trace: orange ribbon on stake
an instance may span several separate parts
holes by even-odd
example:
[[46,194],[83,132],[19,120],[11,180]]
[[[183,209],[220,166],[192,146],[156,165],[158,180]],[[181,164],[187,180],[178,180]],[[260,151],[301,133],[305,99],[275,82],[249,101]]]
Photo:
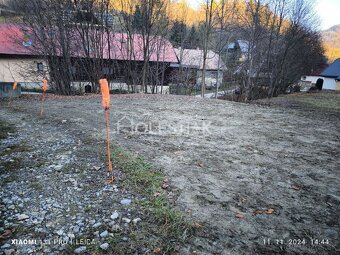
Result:
[[46,92],[47,90],[47,83],[48,83],[46,79],[43,81],[43,92]]
[[8,105],[9,107],[11,104],[11,103],[14,91],[17,87],[17,82],[14,82],[13,85],[12,89],[11,94]]
[[106,121],[107,141],[108,164],[108,179],[109,183],[113,183],[115,179],[112,173],[112,164],[110,154],[110,144],[109,125],[109,115],[110,97],[110,93],[108,83],[106,79],[100,79],[99,83],[100,83],[101,92],[102,96],[102,104],[104,108],[105,112]]
[[42,116],[44,111],[44,107],[45,93],[47,90],[47,83],[48,83],[46,79],[43,81],[43,87],[42,102],[42,106],[40,115]]

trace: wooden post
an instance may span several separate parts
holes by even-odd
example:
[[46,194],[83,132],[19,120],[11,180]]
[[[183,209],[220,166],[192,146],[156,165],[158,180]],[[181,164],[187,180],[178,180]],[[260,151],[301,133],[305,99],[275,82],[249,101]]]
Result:
[[106,125],[106,129],[107,137],[106,136],[107,142],[107,147],[108,165],[108,181],[109,183],[113,183],[115,180],[114,176],[113,175],[110,149],[110,144],[109,117],[110,96],[110,93],[108,83],[106,79],[102,79],[98,82],[100,82],[101,91],[102,95],[102,104],[104,108],[105,112]]

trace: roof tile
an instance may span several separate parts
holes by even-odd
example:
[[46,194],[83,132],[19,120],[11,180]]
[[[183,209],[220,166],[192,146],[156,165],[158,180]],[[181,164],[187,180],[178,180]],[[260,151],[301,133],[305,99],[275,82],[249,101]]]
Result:
[[[91,36],[98,36],[103,38],[103,42],[110,42],[110,46],[108,43],[104,43],[103,52],[102,56],[104,59],[127,60],[144,61],[143,50],[143,37],[139,34],[133,34],[130,39],[126,33],[110,33],[110,38],[109,39],[107,33],[93,30]],[[38,48],[36,44],[37,40],[28,35],[25,35],[21,26],[14,24],[0,24],[0,54],[17,55],[30,55],[39,56],[44,54],[35,50]],[[177,63],[178,61],[172,45],[169,41],[161,37],[150,37],[150,47],[149,45],[150,54],[149,61],[155,61]],[[71,55],[74,57],[85,57],[86,53],[84,47],[79,43],[81,38],[79,31],[75,29],[73,31],[73,36],[71,48],[73,49]],[[92,57],[97,57],[96,52],[91,52],[88,54]]]

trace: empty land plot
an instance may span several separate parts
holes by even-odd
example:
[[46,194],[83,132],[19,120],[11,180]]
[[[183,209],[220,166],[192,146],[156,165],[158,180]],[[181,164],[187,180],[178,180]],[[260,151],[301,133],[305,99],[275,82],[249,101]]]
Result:
[[[280,105],[276,107],[237,103],[218,100],[205,100],[191,97],[150,95],[123,95],[111,97],[110,120],[111,140],[134,153],[142,156],[163,172],[169,179],[172,192],[176,195],[176,207],[189,214],[203,226],[180,253],[196,251],[201,254],[338,254],[339,248],[340,172],[340,124],[338,108],[331,112],[309,111],[308,106],[293,109]],[[105,139],[105,124],[100,95],[89,97],[48,97],[45,103],[45,121],[65,121],[92,138],[101,140]],[[27,97],[13,101],[11,109],[1,105],[1,117],[9,120],[18,111],[27,115],[26,122],[30,122],[39,117],[41,103],[37,97]]]

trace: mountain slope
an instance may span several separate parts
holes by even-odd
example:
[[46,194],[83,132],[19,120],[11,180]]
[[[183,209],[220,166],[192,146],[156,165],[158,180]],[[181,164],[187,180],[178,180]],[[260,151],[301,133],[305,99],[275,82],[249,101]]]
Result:
[[339,24],[321,32],[321,34],[323,38],[324,44],[326,51],[326,55],[329,61],[329,62],[333,62],[335,59],[340,58],[340,24]]

